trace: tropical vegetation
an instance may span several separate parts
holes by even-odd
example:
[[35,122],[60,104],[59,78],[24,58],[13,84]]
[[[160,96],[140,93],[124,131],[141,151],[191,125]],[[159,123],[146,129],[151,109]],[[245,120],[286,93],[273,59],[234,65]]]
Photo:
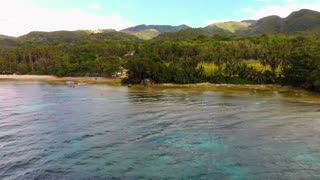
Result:
[[[298,86],[314,90],[320,90],[320,37],[318,31],[310,31],[310,27],[319,28],[320,26],[307,26],[306,31],[301,32],[302,28],[296,28],[300,33],[260,33],[256,35],[248,35],[242,36],[234,34],[248,28],[253,32],[260,32],[261,23],[264,24],[262,30],[273,32],[279,22],[283,31],[286,29],[286,25],[296,26],[305,17],[311,19],[304,23],[319,22],[317,12],[303,10],[295,13],[287,18],[280,21],[271,26],[268,24],[276,22],[280,18],[270,17],[255,22],[247,21],[237,24],[230,22],[224,24],[220,23],[206,28],[194,29],[183,26],[140,26],[127,29],[121,32],[110,30],[102,30],[97,32],[83,31],[33,32],[17,38],[5,36],[0,36],[0,74],[47,74],[61,76],[111,76],[124,69],[128,69],[128,77],[122,82],[136,85],[147,78],[156,83],[177,83],[181,84],[207,82],[216,83],[251,84],[278,84]],[[150,40],[141,40],[135,36],[142,36],[141,31],[151,33],[143,39],[147,39],[155,33],[163,31],[159,36]],[[208,29],[212,29],[223,28],[218,31],[230,33],[218,35],[210,34]],[[145,28],[157,29],[157,31],[150,31]],[[255,23],[255,26],[249,26],[248,23]],[[291,18],[296,18],[295,24]]]

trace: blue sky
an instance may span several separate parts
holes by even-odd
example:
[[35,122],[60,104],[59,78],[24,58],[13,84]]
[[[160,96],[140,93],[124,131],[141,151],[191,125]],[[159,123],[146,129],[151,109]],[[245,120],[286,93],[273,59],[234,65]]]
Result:
[[168,24],[172,25],[187,24],[193,27],[201,27],[215,22],[232,20],[255,19],[270,15],[279,15],[283,17],[287,16],[290,12],[304,8],[312,9],[320,11],[320,0],[156,0],[60,0],[4,0],[0,8],[0,26],[5,28],[0,30],[0,34],[19,35],[35,30],[39,30],[50,31],[63,29],[67,30],[84,29],[105,29],[110,28],[119,30],[126,27],[141,24]]

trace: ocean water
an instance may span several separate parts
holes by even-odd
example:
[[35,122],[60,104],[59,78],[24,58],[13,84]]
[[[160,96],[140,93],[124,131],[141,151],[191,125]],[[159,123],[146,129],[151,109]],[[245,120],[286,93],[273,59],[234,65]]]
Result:
[[291,90],[283,88],[267,88],[263,89],[231,87],[197,88],[130,88],[118,86],[95,85],[78,88],[72,88],[59,84],[52,84],[36,82],[23,82],[5,81],[0,83],[0,179],[140,179],[216,179],[220,180],[265,179],[320,179],[320,99],[318,95],[299,90]]

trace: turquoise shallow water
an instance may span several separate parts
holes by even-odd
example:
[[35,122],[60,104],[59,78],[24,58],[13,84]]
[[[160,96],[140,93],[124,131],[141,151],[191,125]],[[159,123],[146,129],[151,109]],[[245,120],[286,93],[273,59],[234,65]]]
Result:
[[138,89],[114,86],[96,85],[73,89],[62,85],[48,84],[37,82],[24,83],[7,81],[0,83],[0,179],[226,179],[231,180],[254,179],[320,179],[320,105],[316,97],[296,91],[262,90],[222,88],[218,89],[178,89],[172,88]]

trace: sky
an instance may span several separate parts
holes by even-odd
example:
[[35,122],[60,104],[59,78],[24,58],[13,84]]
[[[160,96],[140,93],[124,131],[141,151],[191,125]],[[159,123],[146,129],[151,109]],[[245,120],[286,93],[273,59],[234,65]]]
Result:
[[239,21],[249,19],[257,19],[271,15],[278,15],[282,17],[288,16],[291,12],[303,9],[310,9],[320,11],[320,0],[1,0],[0,9],[0,34],[15,36],[19,36],[34,31],[78,30],[114,29],[119,30],[136,25],[143,24],[177,25],[186,24],[192,27],[202,27],[213,23],[225,21]]

